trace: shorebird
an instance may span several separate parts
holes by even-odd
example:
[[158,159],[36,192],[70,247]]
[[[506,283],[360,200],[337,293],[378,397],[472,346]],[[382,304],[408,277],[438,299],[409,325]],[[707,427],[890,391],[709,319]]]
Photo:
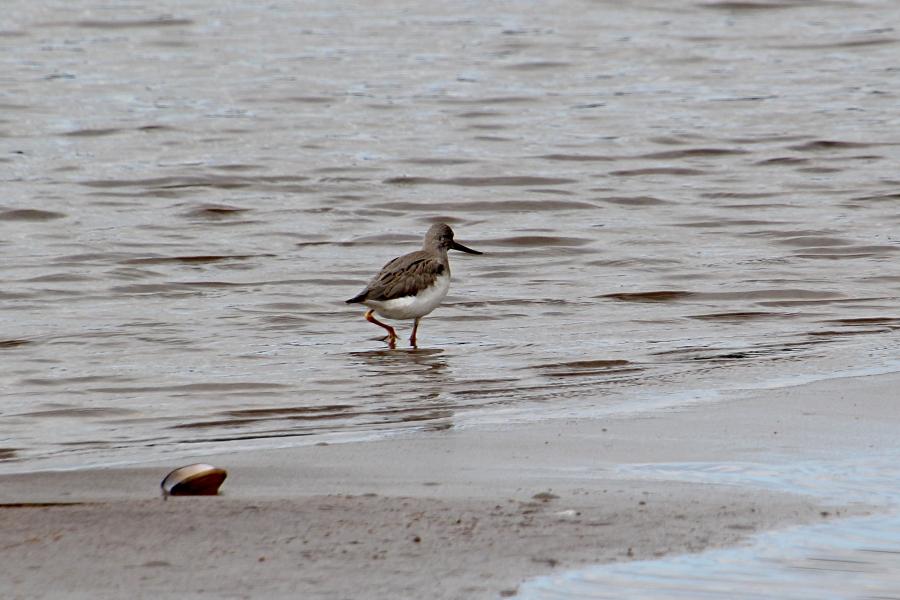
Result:
[[443,222],[431,226],[427,232],[421,249],[396,258],[387,263],[359,294],[347,300],[347,304],[360,303],[370,308],[364,315],[367,320],[387,330],[389,348],[394,349],[398,338],[394,328],[376,319],[374,313],[386,319],[405,320],[415,320],[409,342],[413,348],[417,347],[416,337],[420,319],[434,310],[446,296],[450,283],[450,269],[447,251],[452,249],[472,254],[482,254],[455,241],[452,229]]

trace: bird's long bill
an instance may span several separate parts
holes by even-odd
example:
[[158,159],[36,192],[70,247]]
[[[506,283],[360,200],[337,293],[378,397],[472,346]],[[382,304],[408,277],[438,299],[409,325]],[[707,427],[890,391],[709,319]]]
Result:
[[452,241],[449,247],[456,250],[472,254],[480,255],[484,253],[474,250],[463,245],[455,241]]

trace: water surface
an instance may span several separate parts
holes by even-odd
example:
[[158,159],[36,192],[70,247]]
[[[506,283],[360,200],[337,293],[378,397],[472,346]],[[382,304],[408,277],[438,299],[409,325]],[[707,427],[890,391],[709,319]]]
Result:
[[[255,446],[275,446],[564,415],[610,415],[720,397],[731,389],[781,385],[863,369],[894,370],[898,344],[898,104],[897,4],[889,2],[477,2],[447,5],[400,2],[156,2],[152,4],[11,0],[0,28],[0,242],[1,472],[80,466]],[[454,255],[452,294],[420,328],[420,349],[390,352],[358,309],[344,304],[388,258],[415,249],[433,221],[446,220],[481,257]]]
[[808,460],[743,463],[672,463],[622,466],[621,473],[628,477],[751,486],[782,492],[804,493],[841,506],[851,503],[864,503],[877,508],[873,516],[834,520],[759,534],[737,547],[647,561],[605,565],[535,579],[524,584],[516,597],[522,600],[592,600],[625,598],[644,600],[683,599],[800,600],[884,600],[897,598],[900,587],[900,495],[898,491],[898,447],[829,461]]

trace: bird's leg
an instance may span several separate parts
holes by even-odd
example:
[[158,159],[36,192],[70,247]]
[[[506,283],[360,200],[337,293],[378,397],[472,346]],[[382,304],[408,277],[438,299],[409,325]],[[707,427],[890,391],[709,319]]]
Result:
[[415,318],[414,324],[410,338],[410,344],[412,348],[417,348],[417,339],[416,337],[419,324],[420,318]]
[[377,320],[374,316],[374,310],[369,310],[365,315],[366,320],[383,328],[388,331],[388,344],[391,349],[395,349],[397,337],[395,330],[390,326]]

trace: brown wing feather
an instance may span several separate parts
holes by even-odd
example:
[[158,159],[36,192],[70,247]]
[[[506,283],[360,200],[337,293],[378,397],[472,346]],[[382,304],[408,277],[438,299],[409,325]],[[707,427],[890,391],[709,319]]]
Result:
[[384,301],[407,296],[415,295],[417,291],[432,285],[437,277],[444,273],[446,269],[443,263],[432,255],[423,251],[417,251],[412,253],[393,259],[370,281],[366,289],[361,295],[365,299]]

